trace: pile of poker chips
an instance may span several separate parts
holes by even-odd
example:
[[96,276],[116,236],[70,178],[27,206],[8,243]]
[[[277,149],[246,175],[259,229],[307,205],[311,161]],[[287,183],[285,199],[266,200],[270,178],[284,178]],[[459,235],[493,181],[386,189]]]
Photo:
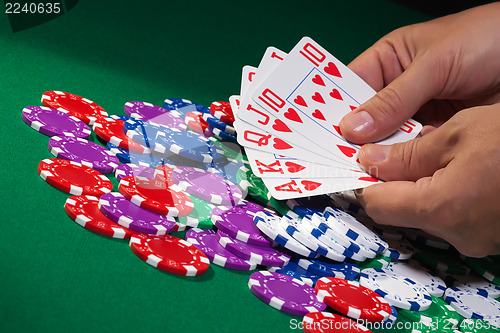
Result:
[[[500,259],[496,256],[478,259],[461,257],[448,243],[417,230],[376,225],[353,200],[352,192],[281,201],[272,198],[260,179],[253,174],[247,163],[244,152],[235,142],[237,135],[229,102],[214,102],[210,108],[184,99],[167,99],[162,107],[143,102],[127,102],[124,107],[125,115],[108,115],[99,105],[87,99],[71,94],[54,91],[42,95],[43,106],[26,107],[21,114],[24,122],[34,129],[50,137],[48,150],[56,157],[40,161],[38,173],[47,183],[71,195],[64,206],[69,217],[88,230],[110,237],[128,239],[131,251],[148,264],[173,274],[192,276],[204,274],[211,263],[230,269],[250,271],[261,268],[249,276],[248,288],[259,299],[277,309],[303,318],[303,329],[307,332],[323,332],[325,322],[337,331],[342,331],[343,324],[349,324],[351,331],[368,332],[391,331],[415,331],[401,326],[419,325],[418,331],[443,331],[482,332],[500,325],[500,286]],[[119,183],[118,192],[113,192],[112,182],[103,173],[113,173]],[[92,142],[91,132],[87,125],[92,125],[99,142]],[[169,233],[186,230],[185,240]]]

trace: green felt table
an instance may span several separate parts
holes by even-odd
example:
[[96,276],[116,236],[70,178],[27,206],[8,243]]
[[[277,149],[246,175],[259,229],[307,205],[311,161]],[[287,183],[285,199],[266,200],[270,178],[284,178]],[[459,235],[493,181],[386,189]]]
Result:
[[[259,301],[248,289],[247,282],[251,273],[232,271],[213,265],[205,275],[195,278],[181,277],[162,272],[141,261],[130,251],[127,241],[107,238],[84,229],[68,218],[62,206],[69,195],[46,184],[37,174],[37,165],[43,159],[52,157],[47,148],[49,138],[28,127],[20,117],[24,106],[39,105],[42,93],[49,90],[67,91],[94,100],[111,114],[123,114],[124,103],[131,100],[146,101],[159,105],[168,97],[186,98],[207,105],[216,100],[227,100],[229,96],[239,92],[241,69],[245,64],[257,65],[265,49],[272,45],[288,52],[302,36],[309,35],[346,64],[382,36],[397,27],[429,19],[425,15],[388,1],[169,1],[109,1],[83,0],[64,15],[41,25],[15,33],[11,31],[6,14],[0,15],[0,152],[1,199],[0,236],[0,332],[99,332],[103,331],[136,332],[144,331],[169,332],[288,332],[300,318],[282,313]],[[117,181],[111,176],[117,191]]]

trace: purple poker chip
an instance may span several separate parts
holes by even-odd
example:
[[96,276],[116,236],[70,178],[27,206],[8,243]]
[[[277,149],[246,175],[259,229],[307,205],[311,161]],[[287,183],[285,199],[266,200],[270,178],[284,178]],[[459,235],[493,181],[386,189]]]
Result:
[[138,176],[153,179],[155,178],[155,169],[148,167],[148,166],[130,163],[126,164],[122,164],[118,166],[115,172],[115,178],[119,181],[123,178],[131,176]]
[[21,115],[24,122],[32,128],[41,133],[48,136],[69,136],[83,138],[88,138],[92,132],[84,122],[77,118],[62,111],[61,111],[47,107],[39,106],[29,106],[24,108]]
[[61,158],[80,163],[96,170],[102,173],[110,173],[115,171],[119,164],[119,159],[108,150],[97,144],[81,138],[55,136],[49,140],[48,149],[56,158]]
[[106,217],[122,226],[138,232],[153,235],[163,235],[168,234],[173,231],[176,225],[175,218],[164,215],[161,215],[151,212],[132,203],[121,194],[117,192],[111,192],[100,197],[98,205],[99,209]]
[[162,125],[166,126],[170,128],[175,128],[181,130],[186,130],[187,126],[184,122],[184,118],[182,114],[174,109],[170,111],[161,107],[146,102],[133,101],[125,103],[124,110],[125,114],[132,117],[136,119],[147,120],[153,123]]
[[245,260],[258,264],[270,267],[281,267],[287,264],[291,258],[290,256],[274,248],[257,246],[245,243],[231,237],[220,230],[217,231],[219,238],[219,242],[223,247],[239,257]]
[[264,247],[270,247],[274,245],[274,242],[261,233],[261,232],[254,222],[254,218],[257,212],[241,208],[236,206],[228,209],[221,209],[215,208],[212,212],[210,217],[212,222],[219,230],[240,241],[253,245]]
[[305,283],[297,279],[290,276],[275,272],[265,271],[259,271],[253,273],[250,277],[248,283],[248,287],[255,296],[265,303],[278,310],[294,315],[303,316],[311,312],[320,312],[326,309],[326,304],[322,302],[318,299],[314,289]]
[[194,245],[206,255],[212,263],[229,269],[245,271],[255,270],[257,264],[245,260],[235,255],[220,245],[218,234],[212,230],[205,230],[193,228],[186,232],[185,240]]
[[242,198],[242,192],[235,184],[218,175],[202,169],[190,167],[176,167],[172,173],[172,180],[183,190],[196,197],[214,204],[220,205],[233,206],[241,202]]

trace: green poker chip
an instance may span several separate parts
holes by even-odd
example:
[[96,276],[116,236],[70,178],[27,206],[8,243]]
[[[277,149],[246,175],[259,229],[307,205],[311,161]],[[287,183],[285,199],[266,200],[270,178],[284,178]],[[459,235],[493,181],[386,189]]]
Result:
[[500,264],[491,258],[489,257],[479,258],[475,258],[460,256],[460,257],[465,263],[468,266],[477,273],[482,276],[489,281],[495,284],[500,285]]
[[288,215],[286,214],[292,210],[286,205],[286,201],[288,200],[278,200],[272,197],[270,197],[269,202],[272,207],[280,214],[283,215]]
[[249,166],[244,165],[241,166],[236,175],[236,179],[240,188],[245,192],[246,192],[258,202],[265,206],[269,205],[269,200],[270,196],[269,192],[262,179],[253,174]]
[[369,259],[368,259],[362,262],[357,263],[361,270],[369,268],[384,269],[388,267],[391,261],[391,258],[379,255],[373,258]]
[[419,246],[414,244],[417,251],[414,253],[413,258],[420,262],[424,266],[428,268],[433,269],[440,272],[452,274],[457,275],[465,275],[471,270],[463,264],[458,255],[454,250],[446,250],[430,249],[423,246]]
[[214,226],[210,218],[210,214],[215,207],[215,205],[203,200],[193,196],[189,195],[194,205],[192,212],[187,216],[180,217],[176,217],[176,221],[181,224],[185,225],[189,227],[203,229],[213,229]]
[[500,328],[497,327],[493,325],[489,322],[481,319],[464,319],[460,324],[459,326],[460,332],[467,333],[477,333],[500,332]]
[[460,314],[454,310],[451,306],[441,299],[437,297],[431,295],[432,299],[432,304],[427,310],[423,311],[412,311],[403,309],[399,309],[398,314],[405,317],[410,320],[416,322],[420,322],[430,327],[440,323],[437,319],[443,319],[442,325],[447,324],[446,326],[458,326],[462,318]]

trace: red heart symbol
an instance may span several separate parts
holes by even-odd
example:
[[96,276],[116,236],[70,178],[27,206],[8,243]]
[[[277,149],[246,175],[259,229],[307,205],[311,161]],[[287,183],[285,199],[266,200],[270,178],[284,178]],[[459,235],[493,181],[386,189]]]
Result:
[[300,96],[297,96],[294,100],[295,103],[305,107],[307,107],[307,105],[303,97],[299,95]]
[[331,76],[336,76],[341,78],[342,77],[337,67],[333,62],[329,62],[327,66],[324,69],[324,71],[328,74],[333,75]]
[[324,121],[326,120],[324,116],[320,111],[321,110],[316,109],[312,114],[312,116],[316,118]]
[[274,138],[274,142],[273,147],[276,149],[281,150],[293,148],[294,147],[284,141],[278,138]]
[[301,183],[305,188],[307,191],[311,191],[316,189],[317,188],[323,184],[321,183],[306,180],[302,180]]
[[292,108],[289,108],[284,114],[284,116],[288,119],[293,121],[302,123],[302,121],[300,117],[296,111]]
[[319,103],[325,104],[325,102],[323,98],[319,92],[316,92],[312,97],[313,100]]
[[273,129],[280,132],[292,132],[292,130],[282,121],[278,119],[275,119],[275,121],[273,125],[272,126]]
[[342,134],[339,126],[333,125],[334,129],[336,130],[338,134],[342,136]]
[[318,85],[325,86],[325,84],[323,80],[319,74],[317,74],[312,80],[312,82]]
[[350,105],[350,107],[351,111],[352,111],[357,108],[357,107]]
[[333,89],[330,93],[329,95],[333,98],[340,100],[344,100],[343,99],[341,95],[337,89]]
[[291,162],[285,162],[285,166],[287,166],[288,171],[292,173],[295,173],[300,171],[304,169],[305,169],[305,167],[299,164]]
[[353,157],[356,152],[356,150],[354,148],[341,145],[337,145],[337,146],[341,151],[342,153],[348,157]]
[[371,182],[378,182],[378,179],[377,179],[373,177],[361,177],[357,179],[359,180]]

